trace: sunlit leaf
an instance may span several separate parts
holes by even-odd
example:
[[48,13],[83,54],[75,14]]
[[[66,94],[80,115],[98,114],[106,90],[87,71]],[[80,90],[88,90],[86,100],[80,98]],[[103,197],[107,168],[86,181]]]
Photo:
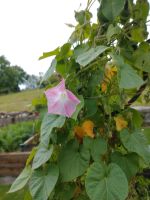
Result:
[[131,40],[132,40],[136,42],[140,42],[144,41],[145,37],[145,34],[143,28],[137,27],[133,29],[130,31],[131,36]]
[[28,166],[30,164],[34,157],[37,151],[37,150],[36,146],[35,148],[33,148],[26,162],[26,166]]
[[59,52],[59,47],[54,50],[49,52],[44,52],[42,56],[38,58],[40,59],[38,60],[44,59],[48,57],[50,57],[58,54]]
[[97,57],[108,49],[108,47],[104,46],[98,46],[94,48],[92,48],[89,50],[85,52],[78,56],[76,60],[80,65],[85,66],[87,65],[97,58]]
[[8,193],[11,193],[17,191],[21,189],[26,185],[30,178],[32,173],[32,170],[30,166],[26,166],[24,169],[14,182],[11,187]]

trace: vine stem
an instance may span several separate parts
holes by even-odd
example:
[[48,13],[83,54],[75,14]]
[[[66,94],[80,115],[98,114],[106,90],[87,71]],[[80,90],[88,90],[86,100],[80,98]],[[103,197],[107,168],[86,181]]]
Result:
[[95,0],[92,2],[91,3],[88,8],[90,11],[91,6],[92,7],[96,0]]
[[86,10],[89,10],[89,8],[93,0],[88,0]]
[[[80,71],[75,74],[74,75],[70,80],[74,79],[75,78],[82,73],[89,69],[94,65],[98,62],[97,61],[93,63],[86,67],[81,69]],[[71,76],[69,76],[65,79],[67,79]]]
[[98,99],[102,97],[100,96],[95,96],[91,97],[83,97],[86,99]]

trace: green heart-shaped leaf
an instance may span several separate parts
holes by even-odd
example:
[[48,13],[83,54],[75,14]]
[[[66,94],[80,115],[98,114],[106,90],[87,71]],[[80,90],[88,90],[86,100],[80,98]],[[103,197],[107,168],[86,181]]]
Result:
[[88,167],[90,158],[89,150],[83,147],[84,148],[79,148],[79,144],[77,143],[78,142],[73,140],[69,142],[62,150],[59,157],[59,163],[60,173],[62,177],[63,181],[70,181],[76,178],[84,173]]
[[59,174],[58,166],[52,164],[46,169],[45,167],[45,170],[39,169],[34,171],[34,173],[32,175],[31,179],[29,183],[29,188],[32,196],[34,200],[47,200],[55,185],[57,181]]
[[97,162],[98,163],[94,162],[96,163],[93,163],[88,171],[87,176],[85,181],[85,185],[87,193],[89,196],[91,200],[125,200],[128,194],[128,183],[126,177],[124,173],[118,165],[112,163],[108,166],[103,165]]

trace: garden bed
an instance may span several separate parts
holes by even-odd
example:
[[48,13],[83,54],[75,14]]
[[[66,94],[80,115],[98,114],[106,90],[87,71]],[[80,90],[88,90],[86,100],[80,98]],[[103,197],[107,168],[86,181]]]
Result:
[[21,172],[25,165],[27,159],[30,153],[31,152],[15,152],[11,153],[0,153],[0,177],[10,176],[14,177],[18,176],[20,172]]
[[22,144],[20,145],[21,147],[21,152],[16,152],[0,153],[0,183],[7,184],[11,184],[14,180],[13,176],[14,177],[18,176],[25,166],[26,162],[27,159],[29,155],[32,148],[38,144],[39,135],[37,134],[31,137]]
[[26,122],[22,122],[4,127],[1,128],[0,133],[0,184],[10,184],[13,182],[15,177],[18,176],[24,167],[27,159],[29,155],[32,148],[38,144],[38,134],[35,134],[36,130],[38,133],[38,129],[37,127],[38,121],[30,121]]
[[0,128],[0,152],[17,152],[21,150],[20,144],[22,144],[31,137],[35,135],[35,133],[39,132],[38,123],[40,122],[36,120],[37,121],[20,122],[16,124],[12,124],[5,127]]

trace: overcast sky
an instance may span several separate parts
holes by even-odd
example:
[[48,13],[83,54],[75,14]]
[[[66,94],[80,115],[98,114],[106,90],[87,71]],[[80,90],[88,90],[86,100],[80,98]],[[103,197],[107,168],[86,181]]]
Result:
[[[66,42],[70,35],[73,30],[65,25],[65,23],[75,23],[74,16],[74,10],[78,10],[80,6],[80,3],[83,3],[81,8],[85,8],[87,0],[0,0],[0,55],[5,55],[12,65],[17,65],[21,66],[24,70],[30,74],[37,74],[37,76],[39,72],[45,72],[49,66],[51,59],[47,59],[40,61],[38,59],[42,54],[44,52],[52,50],[58,46]],[[94,6],[96,10],[98,4]]]
[[[0,55],[5,55],[12,65],[18,65],[22,67],[27,73],[37,75],[41,72],[45,72],[48,68],[50,66],[51,58],[39,61],[38,59],[42,54],[44,52],[50,51],[61,45],[67,41],[70,35],[73,30],[65,25],[65,23],[75,23],[74,14],[74,10],[78,10],[82,8],[85,8],[87,0],[0,0]],[[92,12],[96,14],[96,10],[98,6],[98,0],[92,8]],[[82,5],[80,8],[80,3]]]

